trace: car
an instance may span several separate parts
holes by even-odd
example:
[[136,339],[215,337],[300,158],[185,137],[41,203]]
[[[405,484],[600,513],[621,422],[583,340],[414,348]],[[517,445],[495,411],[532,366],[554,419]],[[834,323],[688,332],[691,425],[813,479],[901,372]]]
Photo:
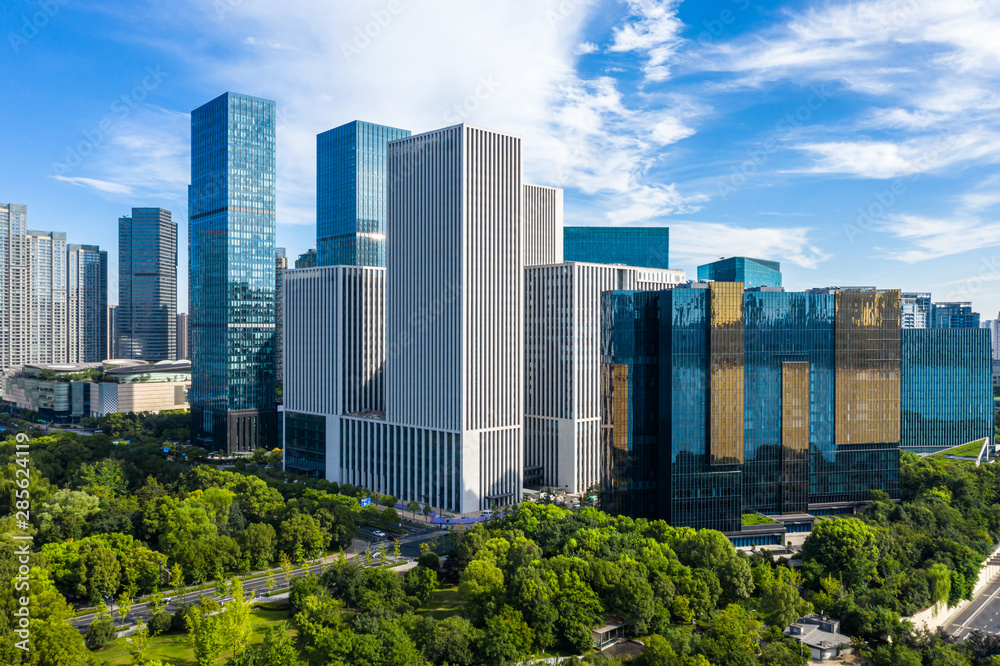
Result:
[[389,534],[388,537],[389,540],[394,541],[399,541],[399,536],[398,536],[394,534]]
[[384,538],[387,536],[385,532],[381,530],[374,530],[373,535],[380,538]]

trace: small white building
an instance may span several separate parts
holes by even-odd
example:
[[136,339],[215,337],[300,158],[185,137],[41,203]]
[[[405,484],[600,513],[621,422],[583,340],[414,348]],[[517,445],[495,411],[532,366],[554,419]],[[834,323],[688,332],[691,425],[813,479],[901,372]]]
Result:
[[789,626],[785,631],[785,635],[795,639],[810,649],[811,659],[819,661],[839,657],[853,652],[850,637],[840,633],[840,621],[815,614],[808,614],[797,622]]

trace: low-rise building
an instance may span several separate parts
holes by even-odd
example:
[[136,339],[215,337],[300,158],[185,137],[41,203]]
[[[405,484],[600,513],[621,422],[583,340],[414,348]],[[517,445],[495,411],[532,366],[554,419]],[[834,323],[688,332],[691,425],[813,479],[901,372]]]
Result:
[[809,649],[813,660],[824,660],[837,658],[853,652],[850,637],[840,633],[840,621],[815,614],[808,614],[797,622],[789,626],[785,631],[785,635],[797,640]]
[[101,363],[55,364],[28,365],[5,370],[2,383],[2,400],[16,408],[38,412],[57,421],[75,421],[85,417],[105,416],[112,413],[158,412],[171,410],[188,409],[187,393],[191,383],[191,366],[189,361],[164,361],[152,364],[131,360],[107,360]]

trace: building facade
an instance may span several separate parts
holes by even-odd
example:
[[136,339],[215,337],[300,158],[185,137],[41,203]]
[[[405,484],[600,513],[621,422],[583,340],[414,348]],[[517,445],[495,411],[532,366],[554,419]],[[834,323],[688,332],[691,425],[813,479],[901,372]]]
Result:
[[68,244],[67,249],[68,280],[67,284],[68,296],[68,362],[99,362],[107,359],[107,313],[108,309],[107,268],[107,252],[100,250],[99,246]]
[[972,311],[972,304],[968,302],[949,302],[945,303],[931,303],[932,328],[980,328],[980,314]]
[[275,102],[234,93],[227,93],[192,111],[192,182],[189,189],[190,287],[190,341],[192,368],[191,408],[193,440],[230,453],[243,453],[277,442],[277,412],[275,398]]
[[666,519],[672,525],[740,532],[744,513],[784,516],[843,511],[869,499],[872,488],[899,496],[900,391],[901,360],[899,291],[817,291],[793,294],[769,287],[745,292],[741,283],[692,283],[661,292],[609,292],[602,297],[602,501],[608,511],[639,517]]
[[600,481],[601,376],[600,372],[601,294],[608,290],[661,290],[682,283],[686,278],[684,271],[640,268],[571,262],[526,268],[525,405],[524,439],[525,443],[525,486],[531,488],[557,488],[573,493],[585,492]]
[[173,360],[177,358],[176,340],[177,282],[177,226],[172,220],[171,212],[160,208],[133,208],[131,216],[119,218],[119,300],[118,323],[118,355],[124,358],[150,361]]
[[107,307],[106,322],[107,326],[106,333],[106,346],[105,359],[114,359],[118,358],[117,338],[117,323],[118,305],[110,305]]
[[354,462],[363,456],[362,450],[346,447],[339,441],[344,417],[364,417],[385,423],[385,383],[386,279],[384,267],[329,266],[287,272],[285,281],[286,379],[284,386],[285,469],[302,474],[352,483],[364,473]]
[[25,327],[28,332],[28,348],[25,363],[64,363],[68,361],[68,348],[67,251],[66,234],[62,232],[29,231],[27,233],[28,275],[28,321]]
[[564,193],[563,189],[526,184],[524,190],[525,244],[525,266],[560,264],[563,260]]
[[993,391],[990,331],[983,329],[962,328],[958,329],[924,329],[904,330],[902,337],[902,378],[901,449],[925,454],[993,435]]
[[901,296],[901,327],[907,329],[922,328],[932,328],[931,315],[931,294],[922,292],[903,292]]
[[284,248],[277,248],[275,256],[275,371],[275,382],[279,385],[283,382],[283,288],[284,275],[288,268],[288,262]]
[[29,259],[27,241],[27,207],[19,204],[0,204],[0,269],[3,278],[0,290],[0,367],[7,368],[29,362]]
[[386,263],[385,249],[386,225],[386,154],[388,142],[410,136],[410,131],[361,121],[354,121],[317,135],[317,265],[354,265],[384,267]]
[[765,260],[746,257],[730,257],[699,266],[697,270],[699,280],[710,280],[724,282],[742,282],[747,289],[757,287],[782,287],[782,278],[779,262]]
[[300,254],[296,260],[294,266],[297,269],[308,268],[317,266],[317,251],[315,248],[311,248],[304,253]]
[[176,317],[176,330],[177,352],[178,360],[189,360],[190,351],[188,342],[189,336],[189,317],[188,313],[178,313]]
[[563,257],[565,262],[574,262],[616,264],[654,268],[669,269],[669,229],[665,227],[564,227]]

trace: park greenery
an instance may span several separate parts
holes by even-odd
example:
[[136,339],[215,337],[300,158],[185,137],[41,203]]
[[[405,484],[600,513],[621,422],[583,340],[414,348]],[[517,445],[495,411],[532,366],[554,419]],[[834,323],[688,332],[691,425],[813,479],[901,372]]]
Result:
[[[593,507],[567,509],[548,503],[525,503],[445,540],[445,558],[425,547],[415,567],[402,573],[342,555],[360,525],[395,526],[401,519],[430,511],[414,501],[397,511],[396,498],[375,496],[364,489],[286,474],[276,463],[280,454],[264,451],[219,470],[202,450],[173,442],[186,426],[181,415],[109,418],[92,424],[102,432],[89,436],[63,432],[30,440],[31,553],[31,652],[16,650],[13,617],[17,605],[14,521],[17,462],[12,438],[0,445],[0,663],[49,665],[109,663],[260,666],[306,663],[317,666],[501,666],[544,656],[590,655],[583,662],[640,666],[805,665],[799,645],[782,630],[809,610],[841,619],[841,629],[874,665],[1000,666],[1000,638],[976,634],[959,645],[944,634],[922,630],[904,618],[930,606],[950,607],[972,595],[982,563],[1000,541],[1000,465],[973,466],[903,454],[899,502],[878,491],[860,514],[820,519],[794,562],[761,551],[737,552],[721,533],[608,515]],[[285,587],[293,562],[340,552],[323,574],[293,578],[287,607],[267,610],[242,589],[240,575],[281,565]],[[615,659],[593,653],[591,630],[609,623],[623,624],[626,635],[644,643],[641,657]],[[184,585],[212,583],[216,591],[233,595],[223,608],[210,596],[168,614],[162,597]],[[128,639],[114,638],[134,598],[152,594],[151,613]],[[98,607],[98,615],[84,636],[68,622],[76,608]],[[362,509],[359,499],[371,496],[377,501]],[[160,650],[169,641],[178,651]]]

